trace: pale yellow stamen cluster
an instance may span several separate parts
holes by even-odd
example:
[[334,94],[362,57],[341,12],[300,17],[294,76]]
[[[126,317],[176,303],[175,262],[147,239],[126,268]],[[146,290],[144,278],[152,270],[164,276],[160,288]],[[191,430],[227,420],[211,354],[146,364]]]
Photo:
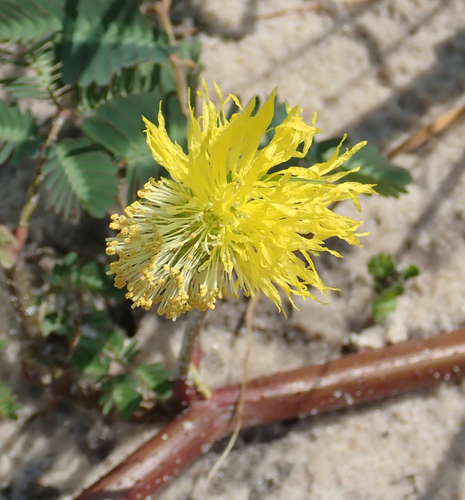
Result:
[[[317,129],[304,123],[298,108],[288,108],[288,117],[276,129],[269,146],[260,149],[260,140],[269,127],[274,111],[274,94],[253,117],[254,101],[227,120],[224,111],[225,102],[218,88],[221,105],[218,110],[210,100],[205,86],[203,115],[197,119],[192,110],[188,135],[189,155],[185,154],[180,146],[171,142],[166,131],[163,116],[160,111],[157,126],[146,120],[147,141],[157,162],[167,169],[173,179],[152,180],[138,193],[141,199],[125,209],[126,216],[113,216],[111,226],[119,233],[108,241],[107,253],[120,258],[110,266],[118,287],[127,286],[127,295],[137,305],[147,309],[159,303],[158,313],[174,319],[194,307],[202,311],[214,307],[216,299],[228,294],[237,295],[240,289],[253,296],[259,289],[281,308],[281,300],[278,289],[282,289],[292,303],[292,295],[316,299],[308,287],[326,291],[314,267],[311,256],[323,250],[340,255],[324,246],[325,239],[336,236],[352,244],[359,245],[357,230],[359,222],[335,213],[328,208],[334,202],[350,198],[359,208],[358,195],[373,192],[370,186],[352,182],[335,184],[345,173],[330,174],[364,144],[339,156],[339,147],[327,162],[309,168],[293,167],[268,175],[269,169],[294,157],[302,157],[306,154]],[[240,106],[236,96],[229,96]]]

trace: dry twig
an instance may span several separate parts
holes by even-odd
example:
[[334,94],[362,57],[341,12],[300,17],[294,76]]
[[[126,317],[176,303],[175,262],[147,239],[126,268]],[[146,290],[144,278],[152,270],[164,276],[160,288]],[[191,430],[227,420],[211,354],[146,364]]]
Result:
[[465,106],[461,105],[453,108],[442,114],[431,123],[412,134],[399,145],[387,152],[386,157],[391,158],[403,153],[407,153],[419,147],[425,143],[433,136],[439,134],[448,128],[460,118],[465,115]]

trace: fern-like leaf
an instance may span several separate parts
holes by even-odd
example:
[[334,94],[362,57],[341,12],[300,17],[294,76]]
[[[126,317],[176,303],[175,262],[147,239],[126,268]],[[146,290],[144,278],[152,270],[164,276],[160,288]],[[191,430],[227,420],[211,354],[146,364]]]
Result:
[[[124,2],[120,0],[0,0],[0,42],[27,44],[43,41],[59,34],[60,40],[56,47],[56,52],[62,65],[62,78],[65,85],[77,82],[83,87],[95,82],[99,85],[108,85],[115,74],[121,70],[145,62],[164,62],[173,50],[168,44],[152,27],[148,19],[141,14],[137,2]],[[25,81],[20,81],[18,85],[23,85]]]
[[98,402],[103,406],[102,411],[104,415],[107,415],[113,407],[116,407],[124,418],[129,418],[133,413],[139,409],[139,404],[142,400],[142,396],[137,390],[138,386],[137,382],[126,375],[118,375],[105,382],[100,388],[103,393]]
[[16,42],[27,43],[35,39],[59,32],[63,28],[62,21],[64,13],[65,0],[0,0],[0,42]]
[[28,97],[38,99],[51,99],[56,100],[66,91],[66,87],[59,88],[58,86],[61,75],[61,63],[56,63],[55,59],[56,57],[50,40],[42,44],[34,44],[26,50],[22,51],[20,59],[16,61],[9,61],[14,64],[20,62],[28,65],[30,69],[34,70],[36,74],[29,76],[22,76],[14,78],[5,78],[0,80],[0,85],[2,85],[4,90],[12,94],[17,98]]
[[82,112],[87,112],[95,109],[109,101],[116,95],[123,95],[153,92],[157,88],[159,81],[160,65],[150,62],[146,62],[135,66],[127,68],[122,68],[119,72],[114,74],[111,80],[110,84],[102,86],[94,83],[86,87],[78,87],[77,91],[78,99],[78,109]]
[[45,185],[50,193],[52,205],[57,213],[61,213],[66,218],[77,215],[80,204],[92,217],[103,217],[105,213],[114,203],[118,187],[117,166],[108,156],[94,146],[86,139],[79,139],[74,141],[70,139],[66,139],[51,147],[47,154],[48,159],[43,168],[43,172],[46,177]]
[[82,129],[87,136],[107,149],[116,157],[125,161],[127,168],[128,197],[131,202],[135,191],[151,177],[159,176],[161,167],[154,161],[151,152],[146,143],[142,115],[153,122],[157,122],[157,116],[162,94],[158,91],[149,93],[133,94],[126,96],[116,96],[96,110],[93,115],[83,123]]
[[[113,75],[108,85],[98,85],[94,82],[86,87],[77,88],[78,98],[78,110],[85,112],[97,108],[117,95],[122,95],[146,93],[155,91],[157,88],[162,90],[164,94],[176,93],[175,75],[171,62],[167,59],[159,64],[150,60],[134,66],[123,68]],[[192,42],[183,41],[178,45],[177,52],[179,57],[197,62],[200,54],[199,40],[195,37]],[[187,71],[187,78],[191,89],[197,88],[198,71]],[[183,135],[185,136],[185,129]]]
[[159,62],[166,60],[169,54],[168,46],[156,40],[154,32],[147,19],[141,14],[136,2],[123,2],[119,0],[82,0],[69,4],[73,7],[67,8],[61,53],[63,65],[63,82],[68,83],[73,83],[77,81],[81,86],[87,86],[94,82],[100,85],[107,85],[115,74],[123,68],[135,65],[146,61]]
[[39,140],[37,136],[37,127],[29,110],[22,113],[16,105],[11,106],[7,106],[0,100],[0,164],[4,163],[12,153],[12,165],[15,166],[19,165],[25,157],[32,158],[37,154],[38,150]]

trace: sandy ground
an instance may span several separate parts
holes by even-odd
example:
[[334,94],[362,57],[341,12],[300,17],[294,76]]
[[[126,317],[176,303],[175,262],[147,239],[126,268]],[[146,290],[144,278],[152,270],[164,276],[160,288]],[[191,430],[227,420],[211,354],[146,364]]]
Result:
[[[264,98],[277,85],[281,98],[302,106],[308,120],[316,109],[322,138],[348,132],[353,140],[367,139],[385,151],[461,101],[465,86],[465,3],[461,0],[394,0],[309,2],[302,0],[197,0],[191,6],[196,22],[201,26],[203,75],[209,84],[215,79],[224,92],[239,94],[244,102],[256,94]],[[364,343],[375,346],[453,329],[465,321],[465,207],[463,170],[465,166],[465,124],[463,120],[412,153],[397,157],[395,162],[409,169],[413,178],[408,194],[397,200],[378,197],[363,200],[363,228],[370,232],[362,250],[342,247],[344,260],[322,257],[317,264],[325,283],[342,290],[332,294],[330,306],[302,301],[287,321],[264,299],[258,306],[252,343],[253,360],[251,377],[337,357],[354,333]],[[209,490],[208,500],[394,500],[465,500],[465,415],[464,384],[456,384],[399,397],[380,403],[244,432]],[[18,424],[1,423],[2,452],[0,463],[0,500],[69,498],[76,489],[93,481],[156,430],[156,426],[123,424],[117,419],[103,421],[94,413],[65,405],[21,428],[28,417],[40,408],[40,393],[21,392],[23,407]],[[210,315],[202,343],[205,352],[202,377],[212,385],[240,379],[246,343],[245,333],[233,334],[245,304],[242,300],[223,303]],[[391,253],[403,264],[416,263],[422,272],[398,303],[397,309],[382,326],[366,328],[373,291],[366,267],[369,258],[382,251]],[[219,443],[158,497],[163,500],[204,500],[198,491],[226,443]],[[139,336],[147,352],[155,352],[170,365],[179,343],[183,322],[169,323],[148,315]],[[16,367],[17,349],[12,341],[6,357],[11,384],[21,391]],[[11,310],[3,307],[2,335],[14,339],[14,318]],[[358,217],[354,208],[343,204],[337,209]],[[1,302],[8,300],[2,291]]]

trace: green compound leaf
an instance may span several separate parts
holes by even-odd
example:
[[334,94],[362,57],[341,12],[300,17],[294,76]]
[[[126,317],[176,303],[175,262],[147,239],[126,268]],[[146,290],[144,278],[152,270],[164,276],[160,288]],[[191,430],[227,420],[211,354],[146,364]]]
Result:
[[4,382],[0,382],[0,414],[4,417],[9,420],[17,420],[17,415],[16,413],[20,406],[16,402],[16,398],[13,394],[11,390]]
[[85,375],[100,380],[107,375],[112,361],[105,351],[105,343],[112,334],[111,329],[112,324],[110,316],[106,310],[100,311],[94,310],[82,317],[79,341],[76,347],[73,351],[69,359],[69,363],[80,372]]
[[86,261],[78,264],[78,254],[75,252],[69,252],[62,261],[57,263],[54,267],[52,274],[48,276],[50,283],[55,286],[62,287],[68,287],[71,285],[82,291],[86,291],[95,294],[99,294],[104,297],[113,298],[120,300],[124,300],[125,294],[124,290],[121,290],[114,287],[114,281],[112,277],[107,274],[110,267],[108,263],[101,263],[94,261]]
[[7,106],[0,100],[0,164],[4,163],[12,154],[11,162],[13,166],[18,166],[26,158],[33,158],[38,154],[39,140],[37,137],[37,127],[29,110],[27,110],[22,114],[17,105]]
[[83,374],[92,377],[99,379],[107,375],[111,362],[110,358],[107,356],[103,356],[94,346],[91,339],[87,339],[79,344],[73,352],[69,359],[69,363]]
[[107,310],[93,310],[82,317],[82,328],[83,332],[87,337],[97,339],[98,337],[99,348],[103,348],[103,346],[111,332],[112,320]]
[[77,263],[79,257],[76,252],[69,252],[60,262],[56,263],[51,274],[47,277],[51,283],[55,286],[68,286],[70,282],[70,277],[73,270]]
[[116,407],[124,418],[130,418],[132,414],[139,409],[139,405],[142,400],[142,395],[137,391],[138,383],[126,375],[120,375],[112,378],[103,384],[100,389],[104,393],[99,400],[99,402],[103,407],[102,411],[104,415],[108,414],[114,406]]
[[[116,157],[126,163],[127,167],[126,175],[128,194],[128,203],[132,202],[136,191],[148,181],[150,177],[159,177],[162,168],[156,163],[146,142],[142,115],[151,121],[157,124],[157,117],[162,94],[157,90],[149,93],[133,94],[126,96],[117,96],[98,108],[93,115],[83,123],[82,128],[87,136],[108,150]],[[176,111],[173,105],[172,113],[167,115],[167,127],[173,122],[178,128],[175,132],[179,135],[180,119],[176,114],[177,121],[170,118]],[[185,127],[183,136],[185,139]]]
[[47,40],[42,43],[36,44],[26,50],[22,49],[20,59],[21,63],[26,64],[30,70],[34,71],[35,75],[22,76],[15,78],[8,78],[0,79],[0,83],[5,91],[10,93],[17,98],[27,97],[37,99],[59,99],[67,89],[64,87],[59,88],[61,74],[60,70],[61,64],[55,61],[56,56],[52,44],[55,40]]
[[78,214],[79,204],[93,217],[101,218],[105,215],[105,211],[111,207],[117,194],[119,181],[117,175],[117,167],[108,156],[99,150],[86,139],[79,139],[74,141],[70,139],[66,139],[51,147],[47,154],[48,159],[43,168],[43,173],[46,177],[45,184],[51,196],[51,201],[56,212],[62,214],[66,218]]
[[42,82],[40,77],[32,76],[21,76],[23,77],[1,79],[0,84],[5,91],[10,93],[15,97],[19,99],[24,97],[38,99],[45,99],[49,97],[46,85]]
[[140,351],[137,348],[137,341],[127,338],[125,334],[121,331],[116,331],[109,337],[105,346],[105,349],[116,357],[120,362],[127,364],[131,363]]
[[40,330],[43,336],[46,337],[50,336],[52,334],[59,335],[67,337],[71,337],[73,332],[72,327],[64,322],[64,318],[56,314],[49,314],[40,322]]
[[150,62],[146,62],[132,67],[126,68],[122,68],[119,72],[114,74],[109,84],[102,86],[93,83],[86,87],[77,87],[77,108],[84,113],[97,108],[117,95],[137,94],[141,93],[154,91],[159,84],[160,65]]
[[141,13],[136,2],[124,2],[120,0],[81,0],[77,2],[68,2],[64,24],[64,31],[61,52],[61,57],[63,65],[63,82],[68,83],[78,82],[82,86],[87,86],[94,82],[100,85],[107,85],[115,74],[122,68],[132,66],[146,61],[159,62],[166,60],[171,51],[168,47],[156,39],[156,35],[149,22]]
[[0,42],[19,42],[26,43],[34,39],[50,35],[61,31],[63,26],[62,21],[64,14],[65,0],[0,0]]
[[157,363],[148,365],[144,362],[141,362],[134,368],[133,373],[140,381],[163,398],[168,398],[171,394],[171,390],[173,386],[173,382],[171,380],[171,372],[165,369],[164,368],[162,363]]
[[83,290],[87,290],[93,292],[101,292],[105,287],[106,280],[105,279],[105,273],[103,266],[94,261],[88,261],[72,269],[70,276],[72,283],[79,288]]

